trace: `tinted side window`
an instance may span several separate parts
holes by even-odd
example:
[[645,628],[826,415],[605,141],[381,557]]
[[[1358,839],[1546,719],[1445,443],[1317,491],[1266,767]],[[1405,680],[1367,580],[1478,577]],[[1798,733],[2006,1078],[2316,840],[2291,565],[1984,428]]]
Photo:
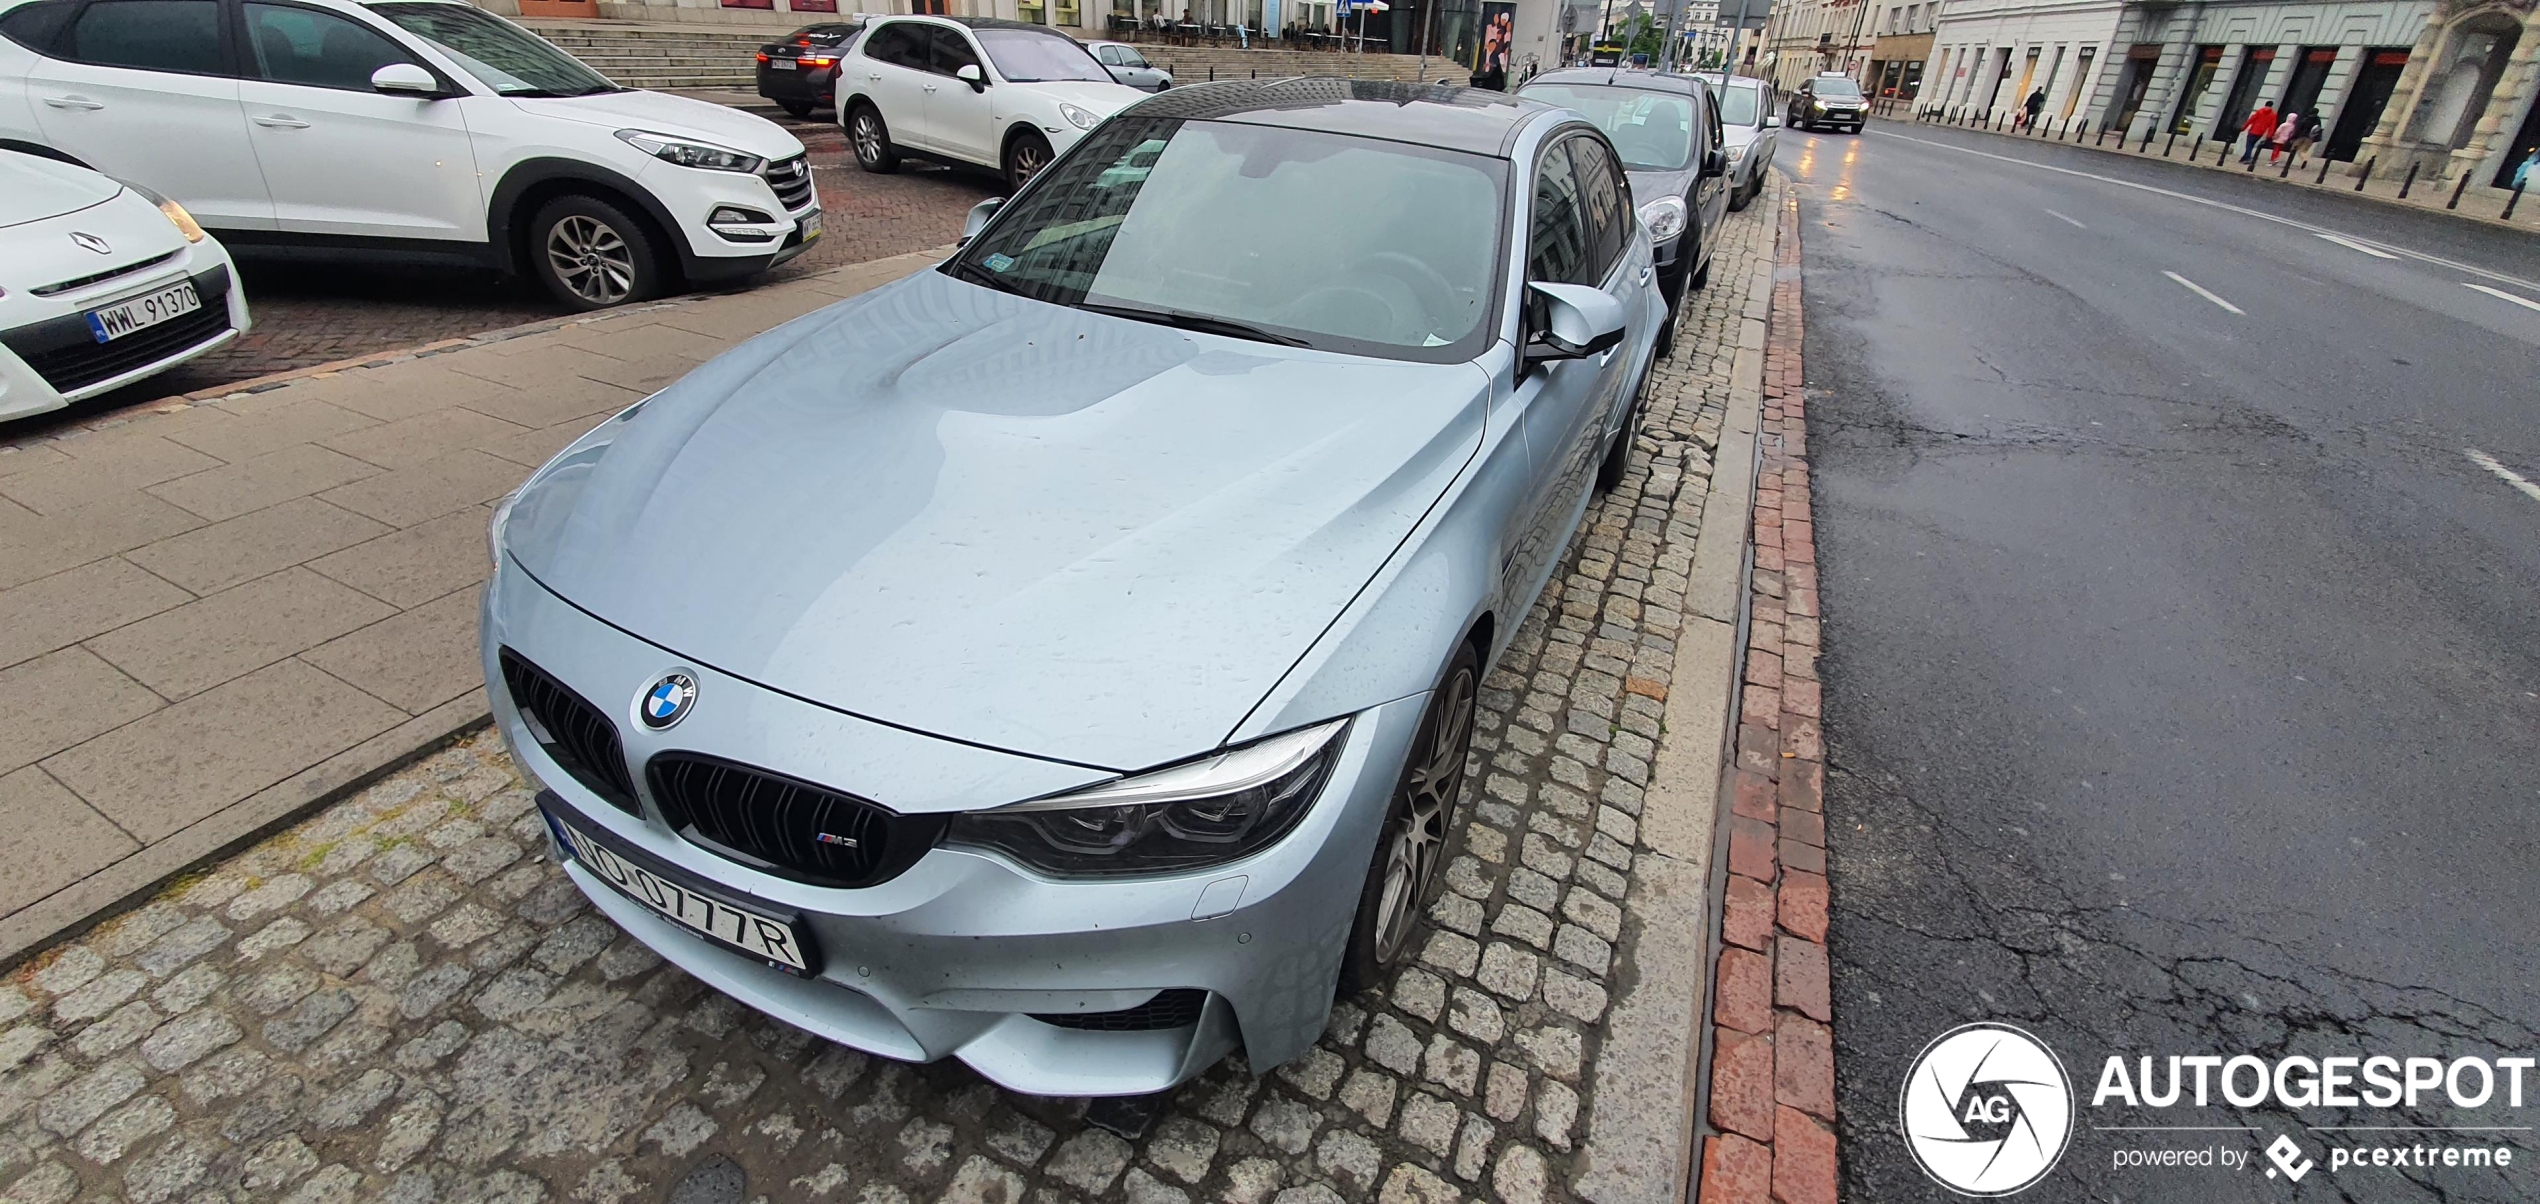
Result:
[[1589,251],[1589,275],[1580,283],[1600,284],[1619,260],[1635,220],[1630,210],[1627,186],[1612,155],[1603,143],[1585,135],[1566,140],[1578,175],[1581,206],[1585,217]]
[[218,6],[215,0],[104,0],[85,8],[59,47],[63,56],[89,64],[197,74],[221,74],[225,70],[220,46]]
[[979,65],[979,57],[962,34],[952,29],[937,27],[930,30],[933,48],[931,69],[940,74],[951,76],[963,65]]
[[304,8],[253,3],[245,5],[250,55],[263,78],[276,82],[369,91],[370,76],[384,65],[414,61],[397,44],[375,31],[340,15]]
[[885,63],[921,70],[927,67],[927,40],[925,27],[909,23],[892,23],[874,32],[867,44],[865,53],[870,57]]
[[1590,252],[1589,237],[1575,173],[1568,150],[1571,139],[1553,145],[1538,161],[1528,247],[1527,280],[1551,283],[1599,283],[1589,269]]
[[0,34],[21,45],[40,53],[49,52],[73,8],[73,0],[39,0],[0,15]]

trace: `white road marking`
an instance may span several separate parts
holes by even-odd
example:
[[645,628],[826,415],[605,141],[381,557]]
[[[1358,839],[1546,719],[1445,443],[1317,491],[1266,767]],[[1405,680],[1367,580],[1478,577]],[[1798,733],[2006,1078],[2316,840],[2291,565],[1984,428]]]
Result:
[[[2202,205],[2298,229],[2315,235],[2323,233],[2314,224],[2200,196],[2123,179],[1950,144],[1874,128],[1869,133],[2080,178],[2088,179]],[[2400,256],[2458,271],[2464,274],[2540,291],[2540,283],[2414,250],[2342,232],[2335,232],[2340,240],[2375,247]]]
[[2337,235],[2321,233],[2317,237],[2348,249],[2386,260],[2397,260],[2399,256],[2372,246]]
[[2540,483],[2535,483],[2501,463],[2492,456],[2476,448],[2465,448],[2464,452],[2468,459],[2500,478],[2513,487],[2536,501],[2540,501]]
[[2243,315],[2245,311],[2218,295],[2175,272],[2166,270],[2161,274],[2232,314]]
[[2089,228],[2085,224],[2069,216],[2050,208],[2042,210],[2049,215],[2067,223],[2077,228],[2085,229]]
[[2463,282],[2465,287],[2484,293],[2533,310],[2540,310],[2540,302],[2495,288],[2474,283]]

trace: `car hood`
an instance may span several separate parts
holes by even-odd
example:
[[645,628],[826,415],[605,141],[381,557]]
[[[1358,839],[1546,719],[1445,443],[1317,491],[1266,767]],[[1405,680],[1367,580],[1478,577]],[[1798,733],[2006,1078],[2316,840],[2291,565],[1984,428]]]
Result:
[[1665,196],[1687,196],[1695,177],[1693,171],[1688,169],[1671,171],[1627,170],[1626,174],[1631,188],[1634,205],[1644,205],[1654,199]]
[[[105,201],[52,216],[14,223],[0,222],[0,289],[16,295],[0,302],[0,309],[25,303],[41,308],[71,303],[84,295],[77,291],[49,298],[31,297],[32,290],[92,276],[103,271],[131,268],[185,249],[188,244],[173,224],[148,200],[128,190],[119,189]],[[108,249],[101,255],[73,235],[101,241]],[[8,178],[0,173],[0,195],[5,195]]]
[[97,205],[115,196],[122,189],[118,183],[98,173],[60,162],[13,151],[0,151],[0,228],[48,218]]
[[1072,104],[1105,118],[1147,98],[1150,94],[1114,81],[1074,81],[1070,80],[999,85],[1027,90],[1032,94]]
[[510,99],[524,112],[614,129],[635,128],[663,134],[693,138],[777,161],[805,152],[803,145],[796,137],[772,121],[730,107],[660,92],[632,90],[581,97],[523,97]]
[[591,614],[684,658],[838,710],[990,747],[1124,771],[1216,748],[1379,569],[1478,449],[1488,381],[1478,367],[1369,360],[1202,335],[1029,301],[927,272],[804,317],[736,348],[568,450],[524,488],[505,527],[510,556],[539,582]]
[[1723,145],[1725,150],[1750,145],[1758,139],[1762,131],[1758,126],[1726,125],[1723,129]]

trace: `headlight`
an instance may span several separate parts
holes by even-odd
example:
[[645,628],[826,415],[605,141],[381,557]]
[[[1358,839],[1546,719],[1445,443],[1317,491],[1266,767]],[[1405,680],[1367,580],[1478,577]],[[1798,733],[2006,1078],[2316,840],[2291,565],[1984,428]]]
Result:
[[158,209],[179,231],[189,243],[199,243],[207,236],[205,231],[181,204],[142,186],[126,183],[125,187],[153,203]]
[[686,167],[750,174],[758,172],[765,164],[760,157],[709,144],[631,129],[615,131],[618,138],[659,159]]
[[1270,845],[1294,827],[1318,796],[1338,757],[1349,721],[1339,720],[1279,736],[1181,765],[1042,800],[958,815],[952,821],[945,841],[997,850],[1031,868],[1059,876],[1094,876],[1181,871],[1236,860]]
[[1090,130],[1100,123],[1101,119],[1098,115],[1069,103],[1061,102],[1059,108],[1062,116],[1069,122],[1080,130]]
[[1685,229],[1687,212],[1682,199],[1670,196],[1656,199],[1642,206],[1638,211],[1641,220],[1648,229],[1653,243],[1665,243],[1681,235]]

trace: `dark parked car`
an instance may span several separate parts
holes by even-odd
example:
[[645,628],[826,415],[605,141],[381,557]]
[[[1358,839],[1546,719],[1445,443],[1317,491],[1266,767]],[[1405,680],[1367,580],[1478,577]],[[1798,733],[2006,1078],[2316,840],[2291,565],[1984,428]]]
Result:
[[812,24],[786,35],[783,39],[760,47],[756,53],[757,94],[773,101],[796,118],[835,111],[834,86],[840,57],[864,29],[860,21]]
[[1790,96],[1785,124],[1812,131],[1824,126],[1844,129],[1859,135],[1865,122],[1868,103],[1856,81],[1837,74],[1814,77],[1804,82]]
[[1607,67],[1584,67],[1548,71],[1520,88],[1517,95],[1577,111],[1599,126],[1624,161],[1635,206],[1654,246],[1659,287],[1670,308],[1659,346],[1662,356],[1671,348],[1676,316],[1685,291],[1705,287],[1719,227],[1729,201],[1722,123],[1710,90],[1697,77]]

